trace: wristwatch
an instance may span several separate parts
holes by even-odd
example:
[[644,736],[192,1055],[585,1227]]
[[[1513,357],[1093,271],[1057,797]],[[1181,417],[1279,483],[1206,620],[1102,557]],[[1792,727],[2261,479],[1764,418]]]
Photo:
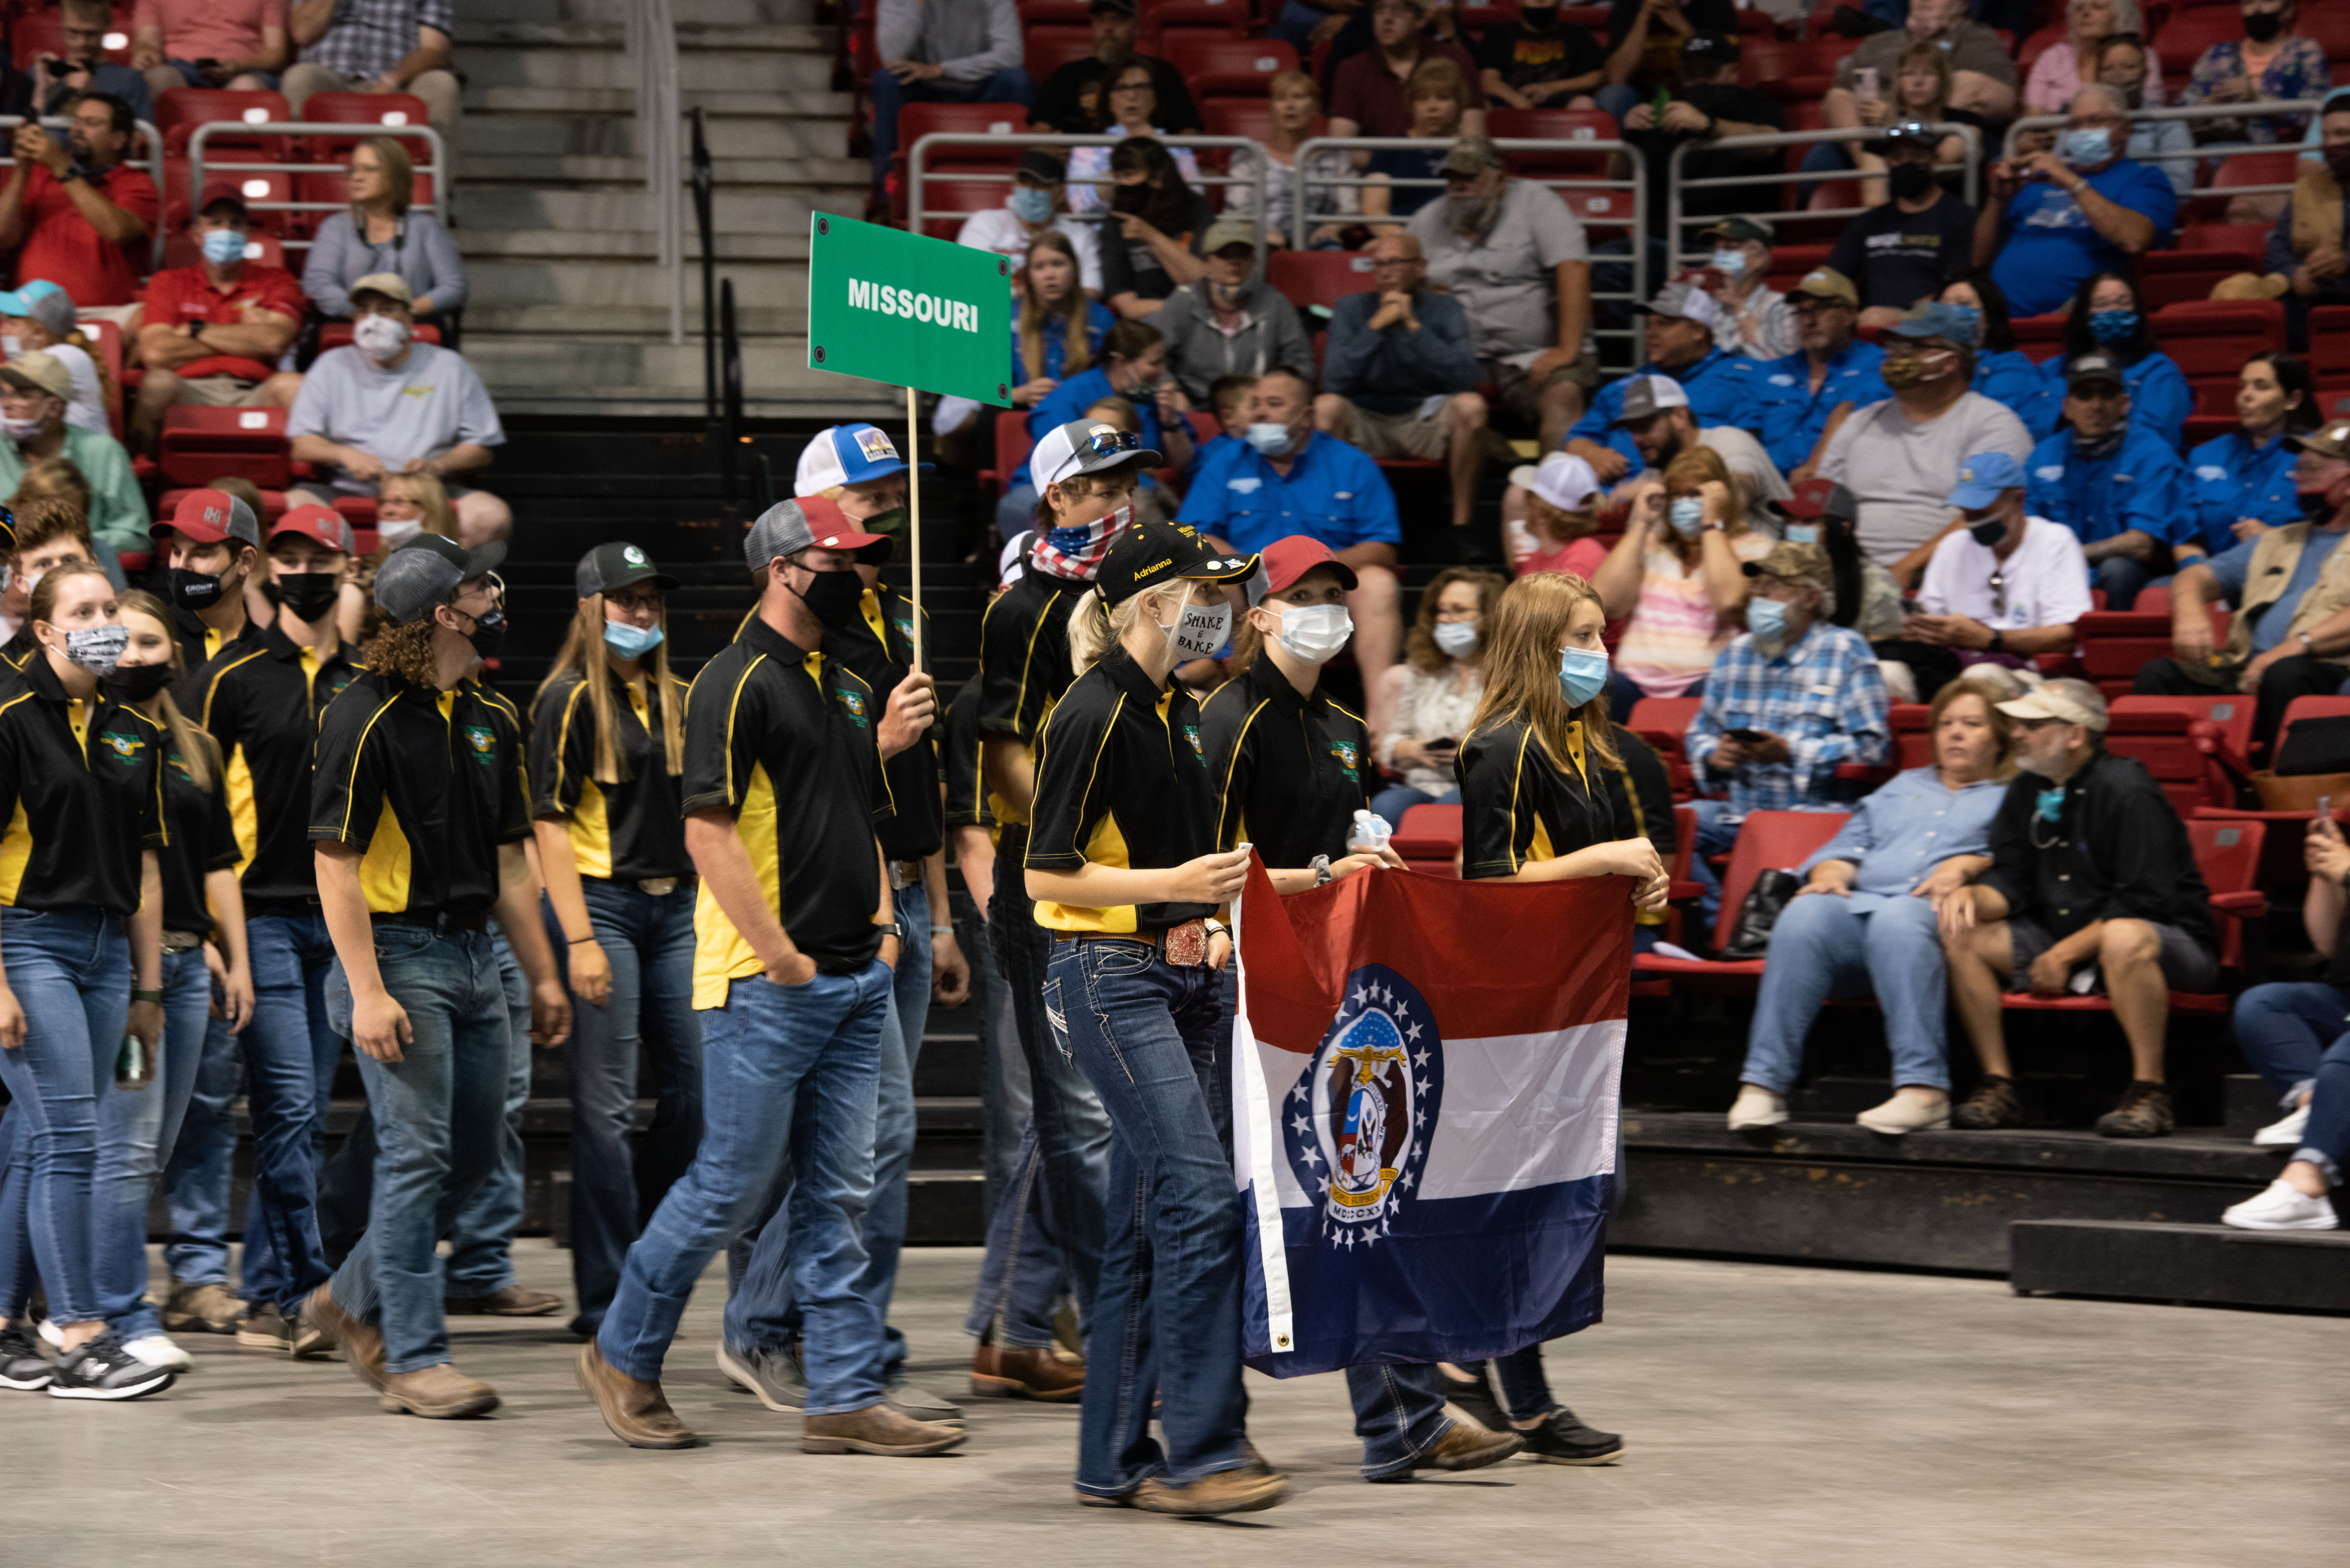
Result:
[[161,1003],[164,999],[164,993],[161,989],[148,990],[134,989],[130,994],[130,999],[133,1003],[143,1002]]
[[1988,651],[1996,653],[2003,650],[2004,634],[2002,628],[1992,628],[1991,640],[1988,646]]
[[1331,869],[1329,857],[1326,854],[1315,856],[1309,863],[1309,868],[1315,872],[1316,887],[1335,879]]
[[1202,920],[1203,929],[1210,937],[1219,935],[1229,935],[1229,928],[1222,922],[1210,916]]
[[2314,638],[2306,629],[2295,634],[2303,648],[2305,655],[2314,657],[2315,651]]
[[902,922],[894,920],[885,923],[876,923],[875,929],[885,937],[895,937],[902,942],[905,937],[905,930]]

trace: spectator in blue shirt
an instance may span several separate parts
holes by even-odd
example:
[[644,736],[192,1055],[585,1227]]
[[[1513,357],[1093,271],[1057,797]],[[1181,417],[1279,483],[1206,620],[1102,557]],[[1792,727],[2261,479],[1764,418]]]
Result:
[[1786,357],[1761,363],[1753,377],[1752,398],[1739,420],[1762,441],[1773,462],[1796,487],[1811,477],[1833,426],[1853,409],[1879,401],[1892,395],[1878,374],[1884,350],[1855,337],[1860,299],[1855,285],[1842,274],[1822,266],[1806,275],[1789,294],[1801,348]]
[[2018,348],[2004,293],[1980,269],[1945,286],[1935,299],[1975,311],[1981,322],[1981,341],[1970,389],[2008,408],[2022,421],[2034,441],[2046,439],[2056,429],[2063,388],[2051,385],[2041,368]]
[[2302,520],[2302,511],[2292,477],[2296,458],[2283,438],[2314,430],[2318,422],[2314,389],[2306,365],[2290,354],[2272,351],[2252,355],[2241,371],[2237,404],[2241,427],[2194,448],[2186,461],[2186,482],[2193,513],[2194,545],[2182,541],[2176,547],[2181,566],[2199,548],[2216,555],[2273,527]]
[[2053,388],[2061,397],[2067,362],[2096,350],[2112,355],[2123,367],[2135,425],[2158,433],[2175,448],[2181,443],[2185,422],[2194,408],[2194,391],[2178,364],[2158,349],[2133,283],[2123,274],[2101,270],[2085,280],[2074,297],[2066,326],[2064,352],[2043,368]]
[[1648,374],[1663,374],[1679,382],[1688,394],[1691,413],[1701,425],[1741,424],[1753,393],[1756,361],[1715,348],[1715,331],[1721,318],[1721,306],[1694,283],[1667,284],[1651,304],[1636,307],[1646,314],[1645,337],[1647,361],[1630,375],[1601,389],[1567,434],[1565,450],[1587,461],[1602,483],[1610,484],[1642,467],[1642,456],[1617,422],[1623,398],[1635,379]]
[[2089,82],[2076,91],[2056,148],[1996,162],[1974,235],[1976,265],[1988,267],[2018,315],[2038,315],[2060,308],[2085,279],[2096,271],[2127,266],[2129,257],[2170,243],[2178,197],[2163,173],[2122,156],[2129,131],[2126,100],[2114,88]]
[[2171,544],[2189,537],[2190,524],[2182,517],[2189,502],[2185,472],[2169,441],[2136,422],[2121,365],[2103,350],[2074,357],[2068,362],[2064,428],[2037,445],[2027,462],[2026,512],[2072,528],[2082,543],[2095,585],[2105,591],[2107,610],[2129,610],[2141,588],[2171,570]]
[[1834,624],[1833,566],[1822,546],[1782,542],[1742,569],[1753,583],[1743,613],[1749,629],[1721,649],[1706,680],[1702,704],[1685,738],[1685,753],[1701,790],[1726,788],[1727,798],[1697,800],[1692,876],[1707,886],[1704,903],[1709,925],[1720,898],[1719,882],[1705,857],[1729,850],[1745,816],[1758,810],[1836,810],[1844,806],[1836,774],[1843,763],[1882,763],[1890,753],[1889,700],[1874,652],[1859,633]]
[[1402,535],[1393,493],[1373,458],[1333,435],[1314,429],[1315,396],[1311,384],[1298,372],[1284,368],[1262,374],[1252,390],[1246,438],[1223,447],[1201,463],[1178,516],[1231,553],[1251,554],[1288,535],[1307,535],[1326,545],[1359,580],[1347,599],[1356,630],[1354,646],[1368,702],[1366,718],[1374,738],[1382,733],[1391,695],[1382,699],[1383,675],[1396,659],[1400,636],[1399,584],[1394,571]]
[[[1163,453],[1169,465],[1180,471],[1192,461],[1191,429],[1182,395],[1168,373],[1166,346],[1159,331],[1145,320],[1120,320],[1101,338],[1099,364],[1062,380],[1034,406],[1026,423],[1032,439],[1080,418],[1101,399],[1118,396],[1132,403],[1138,416],[1142,447]],[[1037,495],[1026,462],[1005,481],[1006,490],[996,509],[1000,537],[1007,539],[1034,524]]]

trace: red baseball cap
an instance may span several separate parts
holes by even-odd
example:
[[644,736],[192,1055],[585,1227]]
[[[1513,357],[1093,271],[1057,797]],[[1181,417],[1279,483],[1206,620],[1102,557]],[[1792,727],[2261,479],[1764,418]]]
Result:
[[151,537],[163,539],[175,531],[202,545],[231,540],[260,549],[262,541],[258,519],[247,504],[219,490],[205,488],[190,491],[181,498],[170,521],[151,525]]
[[237,183],[224,179],[207,182],[192,212],[199,218],[215,203],[224,202],[235,204],[242,215],[249,219],[250,213],[246,197]]
[[1249,600],[1253,606],[1270,594],[1286,590],[1308,572],[1319,566],[1331,570],[1349,593],[1358,587],[1358,577],[1354,569],[1337,557],[1323,542],[1309,535],[1295,535],[1274,541],[1262,552],[1262,575],[1250,584]]
[[347,520],[331,507],[312,504],[295,507],[286,512],[269,532],[272,540],[287,534],[296,534],[311,539],[326,548],[348,555],[357,554],[355,536]]
[[889,536],[860,531],[827,496],[810,494],[778,503],[754,522],[746,542],[746,564],[754,573],[770,565],[775,557],[815,547],[853,552],[863,565],[886,564],[895,550]]

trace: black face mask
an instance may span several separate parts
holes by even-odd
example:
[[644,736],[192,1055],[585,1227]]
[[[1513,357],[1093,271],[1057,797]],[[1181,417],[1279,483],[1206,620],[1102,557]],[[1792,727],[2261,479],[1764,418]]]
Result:
[[467,635],[467,639],[479,657],[485,661],[495,659],[501,649],[507,628],[506,619],[501,611],[494,609],[475,618],[473,628]]
[[131,667],[119,666],[100,678],[100,683],[118,701],[133,705],[143,703],[170,684],[173,675],[169,663],[153,663]]
[[1995,515],[1970,524],[1968,531],[1977,543],[1986,547],[1994,547],[2006,534],[2006,520],[2002,517]]
[[265,596],[305,624],[315,624],[337,604],[340,585],[338,573],[290,573],[278,576],[265,587]]
[[795,589],[811,613],[825,628],[838,628],[848,624],[858,612],[864,589],[862,577],[852,568],[821,571],[802,567],[809,571],[813,580],[805,591]]
[[175,605],[191,611],[200,611],[218,604],[224,593],[223,576],[198,572],[173,566],[169,573],[171,596]]
[[2277,36],[2282,28],[2283,19],[2281,12],[2243,14],[2241,21],[2246,36],[2255,43],[2266,43]]
[[1903,163],[1892,167],[1888,174],[1888,184],[1893,197],[1901,200],[1916,200],[1925,195],[1933,187],[1933,174],[1930,166],[1915,163]]

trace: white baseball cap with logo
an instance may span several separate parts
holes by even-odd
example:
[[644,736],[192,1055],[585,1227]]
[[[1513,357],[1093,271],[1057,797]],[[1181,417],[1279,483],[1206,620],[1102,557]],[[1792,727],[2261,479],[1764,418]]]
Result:
[[[816,495],[839,486],[858,483],[905,472],[908,467],[889,436],[870,422],[831,427],[817,433],[801,453],[795,471],[794,492],[795,496]],[[919,464],[920,472],[931,472],[933,463]]]

